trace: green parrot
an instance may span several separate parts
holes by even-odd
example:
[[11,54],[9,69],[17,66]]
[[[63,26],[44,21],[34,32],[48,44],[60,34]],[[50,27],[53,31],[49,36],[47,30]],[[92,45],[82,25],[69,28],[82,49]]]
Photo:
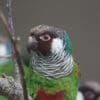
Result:
[[80,77],[80,72],[78,63],[76,61],[73,56],[72,44],[67,32],[66,31],[52,26],[44,25],[38,25],[31,29],[31,30],[28,37],[28,44],[27,48],[29,53],[32,55],[30,67],[27,71],[27,84],[29,93],[33,98],[33,100],[76,100],[79,85]]

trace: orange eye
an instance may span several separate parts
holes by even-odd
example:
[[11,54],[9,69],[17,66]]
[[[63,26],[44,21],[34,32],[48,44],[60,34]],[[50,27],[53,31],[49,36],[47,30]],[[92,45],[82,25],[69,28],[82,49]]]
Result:
[[42,34],[39,38],[43,41],[48,41],[52,38],[47,34],[43,35]]

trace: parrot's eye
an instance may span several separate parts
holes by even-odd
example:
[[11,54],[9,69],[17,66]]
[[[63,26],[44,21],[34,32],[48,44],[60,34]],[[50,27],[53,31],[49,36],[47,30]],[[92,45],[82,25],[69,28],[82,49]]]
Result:
[[41,39],[39,40],[45,41],[49,41],[51,39],[50,35],[46,34],[45,35],[41,35],[39,38]]

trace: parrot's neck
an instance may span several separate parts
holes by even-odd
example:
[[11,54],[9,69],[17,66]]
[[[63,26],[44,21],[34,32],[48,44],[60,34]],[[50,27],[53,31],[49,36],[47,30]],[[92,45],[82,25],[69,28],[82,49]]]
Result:
[[65,54],[67,53],[63,50],[64,51],[58,54],[60,55],[56,54],[52,54],[46,57],[42,55],[37,55],[35,52],[32,60],[33,67],[32,65],[32,67],[34,72],[39,72],[37,73],[41,74],[41,76],[46,78],[49,79],[56,79],[67,76],[68,75],[72,72],[73,68],[73,58],[71,54]]

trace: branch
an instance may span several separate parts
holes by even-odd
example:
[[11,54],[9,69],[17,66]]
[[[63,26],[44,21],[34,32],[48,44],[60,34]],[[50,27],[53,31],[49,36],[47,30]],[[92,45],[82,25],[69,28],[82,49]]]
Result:
[[13,81],[15,80],[11,77],[7,77],[7,76],[4,78],[0,78],[0,95],[1,95],[5,96],[9,98],[9,100],[23,100],[23,91],[21,90],[23,90],[20,84],[16,82]]
[[6,19],[3,13],[2,12],[1,10],[0,13],[0,18],[2,21],[4,25],[8,35],[11,41],[13,50],[14,50],[16,62],[17,62],[20,74],[21,78],[22,88],[23,90],[24,100],[28,100],[28,95],[26,86],[26,82],[25,75],[22,63],[21,62],[20,56],[17,46],[16,42],[13,38],[13,36],[14,36],[10,30],[9,24],[8,24]]
[[[23,90],[21,84],[17,82],[12,78],[14,77],[3,76],[3,78],[0,78],[0,95],[1,95],[5,96],[9,98],[9,100],[23,100]],[[32,99],[29,95],[29,100],[33,100]]]
[[[8,17],[8,22],[10,29],[11,32],[14,37],[15,34],[15,29],[13,24],[13,20],[12,7],[12,1],[14,0],[7,0],[7,6],[6,4]],[[14,64],[14,74],[15,72],[14,76],[15,80],[19,82],[20,82],[21,78],[20,80],[20,74],[18,65],[16,59],[12,59],[12,60]],[[15,54],[15,52],[12,48],[12,53]]]

